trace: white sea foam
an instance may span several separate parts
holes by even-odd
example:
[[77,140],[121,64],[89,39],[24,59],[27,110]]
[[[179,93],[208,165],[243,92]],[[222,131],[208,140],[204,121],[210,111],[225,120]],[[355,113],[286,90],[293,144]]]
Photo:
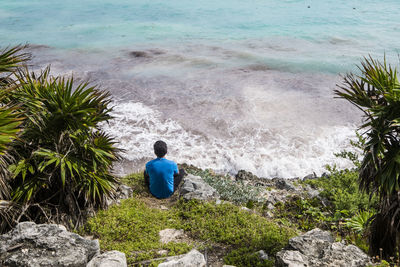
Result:
[[[234,173],[243,168],[264,177],[285,177],[302,176],[312,172],[323,173],[325,164],[336,164],[340,167],[349,167],[349,162],[337,158],[332,154],[348,147],[349,139],[354,136],[354,124],[358,124],[361,115],[345,101],[333,100],[333,87],[341,81],[337,75],[309,72],[292,72],[275,69],[253,57],[243,59],[235,52],[242,49],[202,45],[174,48],[167,47],[142,49],[143,57],[132,56],[131,50],[125,49],[111,53],[95,51],[90,52],[77,50],[66,52],[43,48],[35,50],[35,66],[39,67],[51,61],[54,75],[73,75],[80,80],[92,80],[111,92],[115,102],[114,119],[104,128],[114,135],[126,151],[124,155],[126,161],[120,165],[124,168],[119,174],[142,169],[145,162],[153,157],[152,145],[156,140],[163,139],[169,144],[170,150],[168,157],[178,162],[184,162],[204,168],[211,168],[218,171]],[[263,56],[254,49],[254,55]]]
[[240,169],[248,170],[262,177],[287,177],[302,176],[314,172],[321,174],[324,170],[324,164],[336,164],[340,167],[350,167],[351,163],[343,159],[336,158],[333,153],[348,148],[350,139],[354,138],[354,126],[346,126],[324,127],[318,128],[313,131],[298,131],[298,135],[282,132],[273,132],[263,129],[256,129],[247,135],[226,139],[206,136],[185,130],[180,124],[171,119],[164,119],[161,113],[139,102],[126,102],[124,103],[116,103],[113,113],[114,118],[109,124],[104,125],[104,129],[120,141],[119,147],[125,149],[124,157],[132,162],[138,169],[143,168],[143,161],[153,157],[152,145],[158,139],[164,140],[168,143],[169,149],[168,158],[178,162],[191,164],[203,168],[210,168],[220,172],[236,173]]

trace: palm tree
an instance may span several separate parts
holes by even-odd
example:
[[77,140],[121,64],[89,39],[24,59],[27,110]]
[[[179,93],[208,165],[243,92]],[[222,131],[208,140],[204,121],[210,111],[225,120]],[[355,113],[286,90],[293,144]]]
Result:
[[59,215],[68,214],[68,221],[72,220],[75,226],[82,222],[84,209],[88,208],[105,207],[107,198],[112,197],[118,180],[110,174],[111,164],[119,158],[118,151],[112,138],[105,134],[100,128],[99,123],[108,121],[111,117],[109,105],[111,100],[109,93],[90,86],[86,83],[75,84],[73,78],[51,77],[49,67],[38,75],[21,69],[17,75],[19,85],[11,100],[21,103],[20,107],[27,119],[23,123],[23,131],[20,137],[13,145],[17,162],[10,167],[14,177],[11,184],[13,188],[13,200],[18,203],[33,204],[30,214],[34,214],[40,212],[51,221],[63,220]]
[[18,115],[14,107],[10,104],[6,105],[4,101],[15,87],[12,79],[10,78],[18,67],[27,60],[30,58],[29,54],[20,52],[26,47],[20,46],[7,48],[0,51],[0,103],[4,104],[0,104],[0,200],[8,199],[10,197],[8,181],[6,181],[9,176],[8,169],[8,165],[11,159],[8,150],[8,146],[13,139],[15,139],[18,131],[18,127],[20,123],[20,119],[18,119]]
[[26,219],[41,222],[54,222],[63,223],[68,226],[77,226],[83,222],[85,209],[90,208],[105,207],[107,198],[113,197],[115,185],[119,182],[110,173],[111,164],[119,158],[118,152],[114,140],[100,129],[100,123],[106,123],[110,118],[110,106],[111,99],[109,93],[83,83],[75,83],[73,78],[51,77],[49,67],[39,74],[30,73],[23,63],[29,59],[29,55],[21,51],[26,47],[19,46],[5,49],[0,54],[0,232],[22,219]]
[[369,57],[364,60],[359,68],[361,75],[350,74],[344,77],[344,81],[335,92],[336,95],[349,101],[362,111],[364,121],[360,128],[364,130],[366,141],[364,149],[364,156],[359,173],[359,184],[361,188],[371,195],[379,195],[380,203],[379,212],[374,218],[371,224],[369,233],[370,253],[374,255],[382,255],[386,258],[394,255],[398,245],[397,240],[400,228],[400,189],[399,185],[400,171],[400,86],[397,69],[391,67],[384,59],[383,63]]
[[8,170],[8,165],[14,161],[10,154],[10,144],[17,136],[22,119],[21,115],[17,112],[16,107],[11,104],[5,104],[5,101],[16,87],[12,78],[11,77],[17,68],[29,58],[29,54],[23,53],[21,52],[24,47],[20,46],[7,48],[0,52],[0,104],[0,130],[0,233],[12,225],[14,216],[16,213],[16,208],[11,201],[10,174]]

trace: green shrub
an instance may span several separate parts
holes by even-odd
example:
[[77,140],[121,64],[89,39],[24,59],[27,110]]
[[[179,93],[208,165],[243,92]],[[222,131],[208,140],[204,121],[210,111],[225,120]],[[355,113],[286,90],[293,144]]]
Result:
[[133,190],[134,195],[139,195],[148,194],[148,190],[145,184],[143,174],[144,173],[140,172],[138,173],[133,173],[121,178],[121,182],[131,187]]
[[[14,155],[17,161],[10,169],[14,176],[11,184],[13,192],[13,200],[19,203],[41,205],[41,209],[33,207],[26,212],[30,218],[39,220],[44,218],[48,220],[60,222],[61,218],[60,214],[68,214],[68,220],[61,222],[68,225],[78,223],[83,219],[82,210],[88,207],[104,207],[106,197],[112,196],[117,180],[109,172],[113,162],[118,159],[118,150],[114,145],[114,140],[99,129],[99,123],[105,122],[111,118],[109,114],[111,110],[109,93],[90,87],[85,83],[75,84],[73,78],[51,77],[48,68],[38,76],[27,71],[20,71],[18,75],[18,87],[10,100],[18,102],[26,118],[23,123],[23,131],[17,141],[13,143]],[[41,216],[37,217],[39,212],[47,213]]]
[[86,231],[100,239],[101,250],[118,250],[125,253],[129,264],[140,261],[159,257],[157,251],[163,249],[168,250],[168,255],[182,254],[188,252],[192,247],[184,243],[169,243],[163,246],[159,241],[159,231],[168,228],[179,228],[180,224],[180,218],[173,212],[160,210],[146,206],[143,202],[137,199],[129,199],[121,201],[121,205],[111,207],[107,210],[98,212],[98,214],[87,222]]
[[346,224],[350,229],[359,234],[364,234],[367,228],[368,223],[371,218],[375,213],[374,213],[370,211],[359,211],[357,214],[352,217],[353,218],[348,219]]
[[211,203],[204,203],[192,200],[188,202],[180,201],[177,206],[177,213],[182,221],[182,228],[189,232],[196,238],[224,244],[236,248],[243,247],[248,248],[254,251],[262,250],[266,251],[269,255],[274,255],[287,244],[289,238],[294,237],[295,231],[286,227],[281,227],[261,216],[241,209],[233,204],[225,203],[218,205]]
[[224,262],[227,264],[237,266],[242,266],[263,267],[270,267],[274,266],[274,261],[272,260],[262,260],[257,253],[252,250],[248,248],[238,248],[240,249],[235,249],[230,252],[224,259]]
[[308,231],[314,228],[318,227],[326,229],[329,229],[330,219],[327,210],[322,206],[320,201],[316,198],[312,199],[304,199],[298,196],[293,196],[284,203],[279,203],[275,205],[276,209],[275,216],[280,219],[287,219],[297,226],[300,230],[304,231]]
[[359,170],[359,186],[370,195],[380,198],[379,210],[370,226],[369,234],[370,254],[374,255],[381,254],[385,260],[398,254],[400,245],[398,241],[400,236],[399,226],[400,222],[399,180],[400,174],[400,162],[399,158],[400,152],[400,89],[399,72],[397,68],[387,63],[385,57],[382,61],[374,60],[371,56],[361,61],[358,74],[350,73],[344,77],[343,82],[335,92],[338,97],[345,99],[362,111],[363,119],[361,127],[365,140],[363,148],[363,158]]
[[[259,215],[244,210],[230,203],[226,203],[218,205],[214,203],[195,201],[187,201],[179,200],[168,211],[149,207],[149,199],[141,200],[139,194],[135,198],[123,200],[120,205],[111,206],[108,210],[101,211],[94,217],[89,219],[81,234],[93,235],[100,240],[101,250],[119,250],[126,253],[129,264],[134,264],[144,260],[160,257],[158,251],[162,249],[168,250],[168,256],[187,253],[194,245],[199,249],[206,247],[212,248],[213,246],[224,247],[228,253],[225,261],[236,266],[271,266],[272,261],[260,261],[255,253],[262,249],[272,257],[287,244],[288,240],[296,234],[295,230],[277,224]],[[158,232],[167,228],[184,229],[190,240],[190,245],[183,243],[176,243],[160,244]],[[130,181],[131,186],[141,182],[141,174],[124,177],[123,181]],[[254,265],[258,258],[258,265]]]
[[10,174],[8,170],[8,167],[14,160],[10,152],[12,141],[16,139],[19,132],[22,118],[22,114],[17,109],[14,103],[7,103],[11,93],[13,93],[16,86],[15,82],[11,77],[14,72],[29,58],[28,54],[22,53],[23,47],[18,46],[16,47],[7,48],[0,51],[0,136],[0,234],[11,228],[16,222],[16,220],[21,212],[20,207],[10,201],[11,199]]
[[328,167],[329,175],[325,177],[305,181],[305,183],[322,190],[321,196],[329,200],[332,206],[330,207],[331,213],[336,214],[336,219],[345,218],[349,218],[356,214],[360,210],[368,210],[376,207],[376,198],[369,199],[369,195],[359,190],[358,179],[358,174],[357,170],[351,170],[347,169],[343,170],[337,170],[337,169]]

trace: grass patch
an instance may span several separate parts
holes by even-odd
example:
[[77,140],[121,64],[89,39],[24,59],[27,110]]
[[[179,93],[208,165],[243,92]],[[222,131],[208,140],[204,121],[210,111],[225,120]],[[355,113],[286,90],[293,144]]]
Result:
[[242,266],[263,267],[270,267],[274,266],[274,261],[269,259],[261,261],[259,255],[250,249],[248,248],[238,248],[240,249],[235,249],[230,252],[224,259],[226,264],[237,266]]
[[182,220],[182,228],[186,231],[190,232],[194,237],[204,240],[208,240],[213,242],[226,244],[236,248],[243,247],[257,251],[262,249],[271,255],[275,254],[286,245],[288,240],[295,235],[295,231],[286,227],[282,227],[257,214],[242,210],[233,204],[225,203],[218,205],[212,203],[195,201],[193,200],[188,202],[180,201],[176,207],[176,212]]
[[185,243],[169,243],[165,246],[159,242],[159,231],[168,228],[175,228],[181,224],[179,218],[175,213],[148,207],[144,202],[134,198],[121,201],[120,205],[114,205],[107,210],[101,211],[87,222],[85,230],[99,239],[102,250],[118,250],[125,253],[129,264],[140,261],[160,257],[158,251],[163,249],[168,251],[168,255],[176,255],[188,252],[192,247]]
[[120,181],[124,184],[130,186],[133,190],[134,195],[139,195],[146,196],[150,195],[148,192],[148,191],[145,184],[144,179],[143,173],[133,173],[131,174],[126,176],[122,178],[121,179]]
[[[189,201],[178,200],[176,195],[166,201],[153,198],[148,192],[143,181],[143,175],[139,173],[122,178],[123,182],[134,188],[134,198],[122,200],[120,205],[111,206],[108,210],[101,211],[94,217],[88,220],[82,234],[91,234],[100,240],[101,250],[118,250],[125,253],[129,264],[134,264],[141,261],[161,257],[159,250],[167,250],[169,256],[187,253],[194,246],[200,250],[203,248],[224,247],[224,263],[239,266],[273,266],[273,256],[287,244],[288,240],[296,234],[295,230],[285,226],[281,226],[257,214],[243,210],[231,203],[216,204],[211,202]],[[176,243],[160,244],[158,232],[167,228],[184,229],[190,240],[190,244],[184,243]],[[271,256],[272,260],[261,261],[255,252],[263,250]],[[160,204],[168,206],[169,210],[160,210]]]

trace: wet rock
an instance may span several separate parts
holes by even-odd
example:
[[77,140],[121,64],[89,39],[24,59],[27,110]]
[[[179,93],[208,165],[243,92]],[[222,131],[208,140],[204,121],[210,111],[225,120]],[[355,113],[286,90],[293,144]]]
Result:
[[45,266],[67,266],[71,267],[80,266],[85,266],[92,258],[100,253],[98,240],[88,240],[74,233],[68,232],[63,226],[52,224],[36,224],[32,222],[21,222],[14,229],[7,233],[0,236],[0,266],[19,267],[30,266],[28,267]]
[[206,266],[206,261],[204,255],[195,249],[193,249],[188,253],[179,257],[175,257],[171,259],[167,259],[166,262],[164,262],[158,265],[160,267],[184,267],[182,266],[189,267],[202,267]]
[[86,267],[127,267],[127,263],[125,253],[120,252],[115,250],[113,251],[109,251],[95,257],[88,263]]
[[130,54],[130,56],[137,58],[142,58],[149,57],[148,53],[147,53],[144,51],[132,51],[128,54]]
[[369,257],[357,247],[352,245],[346,245],[340,242],[334,242],[333,238],[329,232],[321,230],[317,228],[310,231],[301,236],[295,237],[289,240],[289,246],[285,249],[277,253],[276,258],[276,267],[287,266],[293,267],[302,266],[308,266],[312,267],[323,266],[348,266],[352,267],[365,266],[369,263]]
[[180,194],[184,199],[188,200],[192,199],[205,200],[214,200],[219,199],[219,195],[217,191],[205,182],[201,177],[189,174],[184,178],[183,185],[180,190]]

